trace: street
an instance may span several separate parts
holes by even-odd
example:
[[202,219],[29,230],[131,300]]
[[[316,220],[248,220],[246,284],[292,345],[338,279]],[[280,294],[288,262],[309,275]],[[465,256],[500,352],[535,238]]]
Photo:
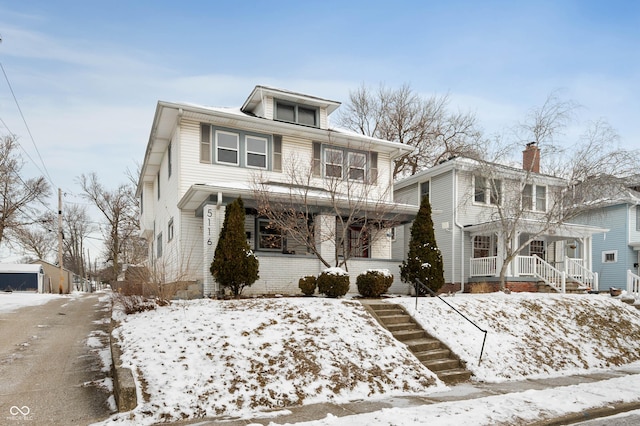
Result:
[[[36,425],[62,425],[79,424],[84,425],[107,418],[112,412],[108,400],[111,394],[109,373],[105,372],[98,351],[107,348],[109,319],[108,303],[99,301],[99,296],[95,294],[61,297],[40,306],[22,308],[13,312],[0,314],[0,424],[7,424],[11,421],[24,421]],[[89,346],[86,341],[91,337]]]

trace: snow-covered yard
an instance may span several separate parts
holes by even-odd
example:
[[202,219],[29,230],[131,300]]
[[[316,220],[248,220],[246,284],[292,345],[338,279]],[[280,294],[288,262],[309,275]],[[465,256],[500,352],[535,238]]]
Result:
[[[410,394],[425,395],[441,391],[447,387],[373,320],[356,300],[317,298],[275,298],[218,301],[214,300],[181,301],[155,310],[127,316],[114,313],[123,323],[113,333],[123,344],[123,366],[132,368],[139,387],[139,405],[133,412],[115,415],[110,421],[141,424],[207,416],[251,417],[283,409],[291,405],[371,399]],[[401,303],[431,333],[444,341],[465,361],[477,380],[495,382],[591,372],[640,360],[640,311],[606,295],[549,295],[492,293],[483,295],[459,295],[445,300],[489,331],[482,361],[478,363],[483,334],[436,298],[420,298],[415,310],[415,299],[401,297],[386,299],[392,303]]]

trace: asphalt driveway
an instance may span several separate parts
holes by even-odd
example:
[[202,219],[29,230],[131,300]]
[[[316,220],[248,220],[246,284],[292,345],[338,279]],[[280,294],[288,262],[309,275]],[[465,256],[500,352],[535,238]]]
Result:
[[109,374],[100,358],[100,349],[107,348],[109,311],[106,302],[100,302],[96,293],[72,297],[62,297],[39,306],[22,308],[10,313],[0,313],[0,424],[13,424],[52,425],[89,424],[106,418],[113,412],[108,401],[111,395]]

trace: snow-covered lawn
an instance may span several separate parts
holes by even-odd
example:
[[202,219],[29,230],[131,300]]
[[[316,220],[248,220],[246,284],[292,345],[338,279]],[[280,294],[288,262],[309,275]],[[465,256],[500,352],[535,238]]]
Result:
[[[447,387],[373,320],[356,300],[345,299],[281,298],[220,301],[206,300],[175,302],[170,306],[129,316],[117,315],[123,323],[113,332],[123,345],[122,365],[133,369],[138,387],[139,405],[132,412],[115,415],[110,421],[141,424],[206,416],[222,416],[250,418],[274,409],[274,415],[292,405],[380,398],[407,394],[422,395],[443,391]],[[444,341],[465,361],[477,380],[491,382],[591,372],[640,360],[640,310],[604,295],[492,294],[484,295],[459,295],[446,300],[489,332],[482,361],[478,366],[483,334],[436,298],[420,298],[415,310],[415,298],[392,298],[385,301],[403,304],[429,332]],[[489,413],[505,400],[481,398]],[[398,419],[399,413],[376,414],[387,420]],[[464,401],[466,405],[451,410],[472,410],[474,401]],[[327,424],[355,424],[326,418]],[[374,424],[371,416],[361,424]],[[639,384],[640,379],[629,379],[629,383]],[[521,398],[534,398],[535,393]]]

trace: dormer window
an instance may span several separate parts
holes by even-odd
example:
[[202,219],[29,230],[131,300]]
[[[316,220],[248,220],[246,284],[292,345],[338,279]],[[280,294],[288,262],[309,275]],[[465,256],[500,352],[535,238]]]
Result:
[[318,109],[310,106],[280,101],[275,101],[275,119],[281,121],[299,124],[307,126],[318,127]]

